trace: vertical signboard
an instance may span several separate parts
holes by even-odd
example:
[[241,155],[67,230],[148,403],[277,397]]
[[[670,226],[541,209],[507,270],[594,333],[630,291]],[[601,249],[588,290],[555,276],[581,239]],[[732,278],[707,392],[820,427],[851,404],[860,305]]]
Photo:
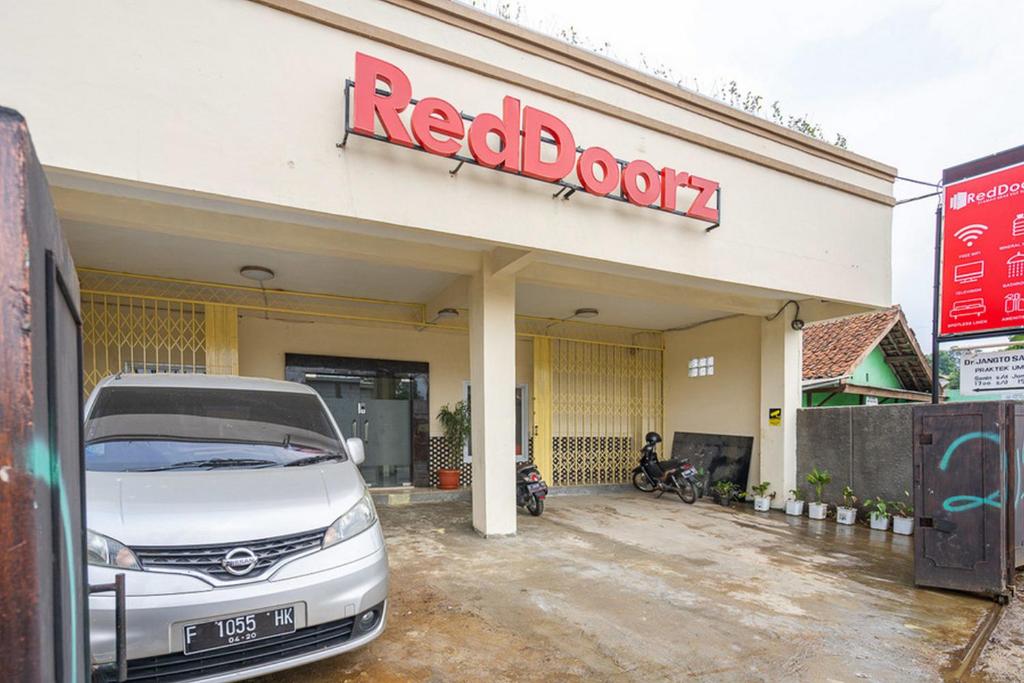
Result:
[[946,183],[944,190],[945,211],[942,234],[940,337],[983,335],[1024,328],[1024,162]]

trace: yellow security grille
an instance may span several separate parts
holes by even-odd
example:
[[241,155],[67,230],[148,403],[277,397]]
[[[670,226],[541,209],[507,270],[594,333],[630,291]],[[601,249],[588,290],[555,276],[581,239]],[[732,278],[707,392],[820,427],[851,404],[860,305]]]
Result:
[[121,372],[205,372],[206,357],[205,318],[204,305],[128,295],[96,294],[83,291],[82,300],[83,332],[83,370],[84,388],[87,393],[104,377]]
[[232,306],[204,303],[161,297],[151,297],[82,290],[83,341],[83,389],[87,395],[102,378],[117,373],[153,373],[157,372],[186,373],[235,374],[238,370],[237,351],[237,310]]
[[662,417],[662,353],[659,349],[551,339],[551,396],[552,480],[555,485],[570,486],[626,482],[638,459],[638,451],[646,432],[660,429]]

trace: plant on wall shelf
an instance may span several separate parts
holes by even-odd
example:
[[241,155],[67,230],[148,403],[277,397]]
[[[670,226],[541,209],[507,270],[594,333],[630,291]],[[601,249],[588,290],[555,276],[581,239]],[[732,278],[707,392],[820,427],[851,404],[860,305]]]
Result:
[[471,436],[471,419],[469,409],[465,401],[459,401],[452,407],[448,404],[442,405],[437,414],[437,419],[442,428],[448,451],[438,472],[439,488],[458,488],[459,472],[463,457],[463,452]]
[[809,504],[809,517],[813,519],[825,519],[828,507],[822,500],[824,487],[832,481],[832,475],[826,470],[819,470],[816,466],[806,477],[806,481],[814,488],[817,499]]

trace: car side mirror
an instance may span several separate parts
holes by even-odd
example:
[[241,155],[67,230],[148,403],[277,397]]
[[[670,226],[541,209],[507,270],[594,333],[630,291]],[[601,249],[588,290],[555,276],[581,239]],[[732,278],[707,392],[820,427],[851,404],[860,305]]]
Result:
[[357,437],[347,438],[346,444],[353,462],[356,466],[363,464],[365,460],[365,449],[363,440]]

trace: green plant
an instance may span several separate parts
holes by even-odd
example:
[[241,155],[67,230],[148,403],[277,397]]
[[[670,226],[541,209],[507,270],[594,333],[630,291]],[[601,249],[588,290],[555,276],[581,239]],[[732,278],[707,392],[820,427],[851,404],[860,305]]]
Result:
[[820,504],[822,502],[823,488],[832,481],[832,475],[826,470],[819,470],[815,467],[806,477],[807,483],[814,487],[816,495],[816,502]]
[[844,486],[842,494],[843,498],[844,507],[850,508],[854,507],[858,501],[858,499],[854,494],[853,489],[848,485]]
[[450,460],[447,464],[453,469],[459,469],[462,459],[462,454],[471,436],[471,419],[469,409],[465,401],[458,401],[452,408],[447,403],[441,407],[437,414],[437,419],[441,426],[448,446]]
[[905,490],[904,493],[906,501],[893,501],[892,504],[894,507],[894,515],[902,517],[913,517],[914,513],[914,509],[911,500],[911,494]]
[[887,501],[881,497],[875,497],[877,498],[866,500],[865,507],[871,510],[871,514],[876,517],[886,517],[891,513],[889,508],[894,505],[892,501]]
[[[751,489],[756,496],[761,497],[765,497],[771,485],[770,482],[763,482],[752,486]],[[766,497],[772,498],[776,497],[774,492],[773,492]]]
[[798,487],[789,491],[791,499],[795,501],[802,501],[806,499],[806,495],[803,489]]
[[727,501],[735,497],[738,491],[738,486],[730,481],[723,480],[716,482],[712,488],[715,494],[722,500]]

